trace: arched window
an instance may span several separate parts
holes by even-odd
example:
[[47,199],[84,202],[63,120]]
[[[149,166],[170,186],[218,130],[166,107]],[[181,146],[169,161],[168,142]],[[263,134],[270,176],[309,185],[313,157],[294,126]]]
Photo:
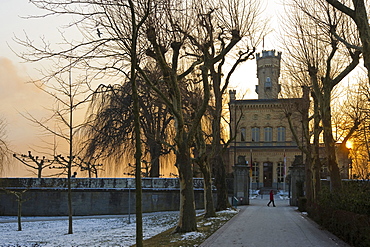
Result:
[[241,139],[239,139],[243,142],[246,141],[246,129],[247,128],[243,127],[240,129]]
[[285,127],[278,127],[277,130],[277,141],[280,142],[285,142],[286,140],[286,131]]
[[264,141],[267,142],[272,142],[272,128],[270,127],[265,127],[264,130]]
[[250,141],[255,142],[259,142],[260,140],[260,128],[256,127],[252,127],[251,132],[252,140]]
[[269,77],[267,77],[265,83],[265,89],[271,89],[272,85],[271,78]]

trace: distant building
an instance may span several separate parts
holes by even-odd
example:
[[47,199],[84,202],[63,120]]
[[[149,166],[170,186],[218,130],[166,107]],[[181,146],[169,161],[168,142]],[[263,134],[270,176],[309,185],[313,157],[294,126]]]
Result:
[[285,185],[284,176],[288,170],[296,155],[302,155],[292,134],[286,115],[288,110],[292,115],[292,125],[296,131],[298,138],[302,139],[302,128],[301,115],[298,111],[303,104],[304,100],[308,100],[308,92],[303,93],[302,98],[280,99],[278,97],[281,88],[279,82],[281,53],[274,50],[269,50],[256,54],[258,84],[255,89],[259,99],[249,100],[240,100],[236,99],[236,90],[229,90],[230,131],[230,136],[233,137],[236,132],[236,137],[231,143],[228,154],[229,164],[227,171],[232,173],[232,167],[236,164],[247,164],[249,167],[252,162],[252,189],[266,188],[283,189]]

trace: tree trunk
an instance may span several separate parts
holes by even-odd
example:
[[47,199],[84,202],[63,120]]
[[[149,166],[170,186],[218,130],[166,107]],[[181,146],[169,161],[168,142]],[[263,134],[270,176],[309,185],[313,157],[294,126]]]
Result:
[[205,218],[214,217],[216,216],[216,212],[214,206],[213,194],[212,189],[212,185],[211,170],[209,166],[210,165],[205,162],[205,160],[201,160],[199,166],[202,172],[204,181],[204,193],[205,213]]
[[69,164],[68,167],[68,176],[67,180],[68,192],[68,226],[69,224],[68,230],[68,234],[73,234],[73,228],[72,209],[72,204],[71,181],[71,164]]
[[129,2],[131,14],[132,34],[132,43],[130,48],[131,52],[130,82],[132,87],[133,110],[134,120],[134,125],[135,147],[135,173],[136,203],[135,207],[136,211],[136,247],[143,247],[143,235],[142,204],[142,195],[141,172],[141,164],[142,152],[141,148],[140,109],[138,91],[136,69],[138,60],[137,59],[137,47],[138,31],[140,27],[136,25],[136,18],[135,11],[134,2],[130,0]]
[[196,218],[195,205],[194,201],[193,180],[193,170],[191,165],[190,158],[189,148],[185,141],[178,143],[178,152],[176,158],[176,164],[178,168],[179,173],[180,191],[180,216],[178,224],[175,231],[180,233],[185,232],[197,231]]
[[22,231],[21,220],[22,205],[23,201],[21,200],[23,200],[23,196],[22,193],[20,193],[17,199],[18,203],[18,211],[17,215],[18,223],[18,231]]
[[154,141],[154,142],[150,144],[150,148],[151,164],[150,172],[149,176],[152,177],[160,177],[160,162],[159,158],[161,154],[161,144]]
[[220,211],[226,209],[230,207],[230,205],[228,201],[228,193],[226,181],[226,173],[224,164],[221,155],[215,155],[217,156],[213,157],[212,163],[215,180],[215,185],[217,189],[217,198],[216,211]]
[[219,211],[224,210],[230,207],[230,204],[228,200],[228,194],[226,180],[226,171],[225,166],[222,155],[223,149],[221,142],[221,125],[222,103],[222,94],[220,90],[221,81],[220,74],[213,71],[213,90],[215,97],[215,108],[213,112],[212,131],[213,138],[212,141],[212,151],[210,160],[211,162],[211,167],[213,168],[215,180],[215,185],[217,189],[217,201],[216,210]]
[[339,168],[337,163],[336,154],[335,144],[332,133],[331,110],[330,103],[331,99],[330,94],[324,94],[321,101],[321,110],[323,130],[323,139],[324,139],[326,155],[328,168],[330,173],[330,183],[332,191],[336,191],[340,190],[341,186],[341,181]]
[[314,187],[313,196],[313,201],[316,202],[319,191],[320,193],[321,187],[321,178],[320,174],[321,170],[321,163],[319,153],[319,149],[320,129],[320,118],[318,102],[316,98],[314,96],[314,128],[313,126],[314,134],[313,146],[311,155],[312,156],[313,170]]
[[[138,94],[136,80],[135,70],[135,66],[133,66],[132,69],[131,79],[133,95],[133,109],[134,121],[135,143],[135,171],[136,205],[135,207],[136,211],[136,246],[139,247],[143,246],[143,232],[142,228],[143,224],[142,217],[142,195],[141,172],[141,159],[142,153],[141,149],[140,126],[140,113],[138,99]],[[136,61],[135,62],[136,65]]]
[[[72,206],[72,202],[71,181],[72,170],[73,158],[73,142],[74,138],[73,137],[73,109],[74,111],[73,96],[68,99],[70,100],[69,105],[69,149],[68,166],[67,170],[68,174],[68,180],[67,178],[68,188],[68,215],[69,223],[68,234],[73,234],[73,221],[72,217],[73,211]],[[72,77],[71,70],[69,72],[69,95],[73,95],[72,90],[72,80],[71,75]]]
[[359,34],[362,45],[363,51],[364,66],[367,68],[368,76],[368,81],[370,84],[370,29],[369,20],[366,8],[365,0],[352,0],[354,9],[349,8],[340,1],[334,0],[325,0],[329,3],[336,8],[349,16],[353,19],[356,24]]
[[357,26],[360,36],[361,41],[363,48],[363,53],[364,65],[367,69],[368,75],[368,81],[370,84],[370,27],[368,17],[364,0],[353,0],[354,5],[355,7],[354,20]]
[[313,199],[313,179],[312,162],[312,158],[308,155],[306,155],[305,164],[305,177],[306,185],[305,192],[306,192],[305,196],[307,200],[307,204],[309,207],[312,203]]
[[216,216],[216,212],[215,211],[213,198],[212,187],[212,182],[210,169],[208,167],[206,168],[207,172],[202,174],[204,175],[204,190],[205,208],[205,217],[207,218]]
[[[303,101],[302,108],[302,134],[301,138],[302,138],[301,144],[302,156],[304,151],[306,155],[305,164],[305,168],[306,172],[305,175],[306,187],[306,191],[307,205],[310,206],[313,201],[314,187],[312,155],[312,147],[310,143],[309,124],[310,119],[309,118],[310,101],[309,98],[309,90],[307,86],[303,86],[303,94],[302,98],[304,102]],[[302,159],[303,162],[303,156]]]

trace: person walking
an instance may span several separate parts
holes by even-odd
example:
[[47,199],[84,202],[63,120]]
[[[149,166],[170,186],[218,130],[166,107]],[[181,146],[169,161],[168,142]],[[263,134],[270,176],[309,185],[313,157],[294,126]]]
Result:
[[269,207],[272,201],[273,207],[276,207],[274,201],[274,191],[272,190],[271,189],[269,194],[270,196],[270,200],[268,204],[267,203],[267,207],[268,205]]

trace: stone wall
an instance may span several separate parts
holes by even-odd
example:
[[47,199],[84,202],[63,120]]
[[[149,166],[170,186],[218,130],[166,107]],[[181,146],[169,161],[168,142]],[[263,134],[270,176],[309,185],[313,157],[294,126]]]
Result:
[[[29,216],[62,216],[68,214],[67,197],[67,178],[2,178],[0,181],[0,215],[17,215],[17,202],[16,197],[12,194],[6,193],[6,190],[18,191],[27,190],[23,195],[22,215]],[[73,215],[110,215],[126,214],[135,212],[135,183],[134,179],[128,178],[72,178],[72,193]],[[172,211],[179,210],[179,184],[178,179],[165,178],[161,179],[157,178],[143,178],[142,182],[143,188],[143,212],[166,211]],[[203,179],[194,179],[194,190],[196,209],[204,208]]]

